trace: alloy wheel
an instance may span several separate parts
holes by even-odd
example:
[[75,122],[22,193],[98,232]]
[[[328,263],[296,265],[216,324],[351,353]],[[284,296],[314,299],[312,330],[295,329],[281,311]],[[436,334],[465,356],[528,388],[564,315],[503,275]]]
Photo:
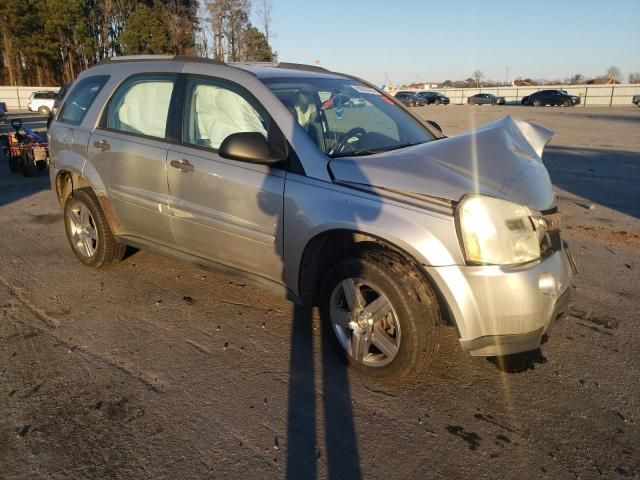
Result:
[[334,331],[341,345],[352,359],[360,364],[373,367],[382,367],[392,362],[398,354],[401,338],[401,332],[399,319],[390,301],[384,294],[381,289],[371,282],[356,278],[346,278],[335,286],[330,296],[329,309],[330,320]]
[[71,243],[74,249],[83,257],[90,258],[95,254],[98,244],[98,235],[95,221],[88,207],[82,202],[77,201],[73,203],[68,211],[68,216],[67,220],[69,224],[71,236]]

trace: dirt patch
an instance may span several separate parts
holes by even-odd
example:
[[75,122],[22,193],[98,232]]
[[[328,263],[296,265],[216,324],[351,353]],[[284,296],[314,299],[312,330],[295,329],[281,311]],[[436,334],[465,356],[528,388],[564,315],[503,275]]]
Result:
[[596,226],[573,226],[569,225],[564,228],[571,236],[581,239],[598,241],[606,244],[627,246],[633,248],[640,248],[640,235],[622,230],[616,230],[612,228]]

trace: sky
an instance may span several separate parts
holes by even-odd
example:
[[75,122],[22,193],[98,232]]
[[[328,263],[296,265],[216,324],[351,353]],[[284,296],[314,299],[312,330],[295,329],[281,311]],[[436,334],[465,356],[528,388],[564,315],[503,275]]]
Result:
[[[317,61],[326,68],[359,76],[379,85],[411,83],[415,81],[436,82],[469,78],[474,70],[482,71],[486,79],[500,81],[527,78],[565,79],[579,72],[589,78],[603,74],[612,64],[619,67],[626,82],[628,73],[640,72],[640,0],[574,0],[499,1],[461,0],[436,2],[412,0],[397,1],[361,0],[273,0],[272,29],[276,36],[270,41],[280,61],[312,64]],[[254,18],[253,23],[260,27],[260,22]]]

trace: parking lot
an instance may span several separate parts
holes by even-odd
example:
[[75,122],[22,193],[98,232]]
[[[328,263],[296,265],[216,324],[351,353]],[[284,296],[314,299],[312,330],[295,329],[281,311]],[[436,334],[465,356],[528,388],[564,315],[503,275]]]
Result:
[[[503,359],[472,357],[462,352],[453,329],[445,327],[439,355],[423,380],[406,384],[379,383],[347,371],[323,337],[318,315],[238,280],[140,250],[110,270],[95,272],[80,265],[67,244],[60,210],[45,174],[32,179],[10,174],[6,159],[0,163],[0,478],[294,478],[582,478],[638,478],[640,474],[640,313],[640,108],[535,108],[516,106],[447,106],[416,107],[415,112],[439,123],[450,136],[508,115],[542,124],[556,132],[543,157],[555,184],[566,238],[578,263],[570,314],[553,328],[540,350]],[[44,122],[43,118],[31,117],[34,126]]]

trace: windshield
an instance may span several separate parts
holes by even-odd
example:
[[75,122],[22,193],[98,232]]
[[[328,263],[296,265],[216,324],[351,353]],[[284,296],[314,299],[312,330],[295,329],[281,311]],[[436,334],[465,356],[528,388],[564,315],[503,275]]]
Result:
[[435,138],[428,130],[389,99],[376,90],[354,80],[331,78],[277,78],[264,79],[264,83],[268,86],[289,110],[298,122],[320,149],[329,156],[334,157],[367,155],[401,148],[431,141]]

